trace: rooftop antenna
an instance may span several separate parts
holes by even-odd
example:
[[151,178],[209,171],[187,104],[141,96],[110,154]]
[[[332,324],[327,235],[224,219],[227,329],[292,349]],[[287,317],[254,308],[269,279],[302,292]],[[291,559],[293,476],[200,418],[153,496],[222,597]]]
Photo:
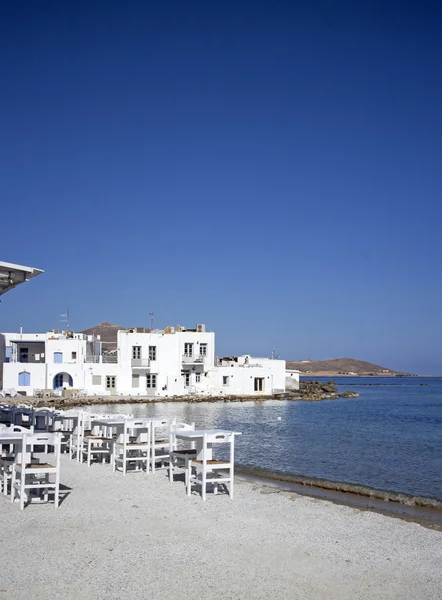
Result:
[[66,327],[68,331],[70,328],[69,322],[70,320],[70,311],[68,307],[67,310],[65,314],[61,314],[60,317],[60,322],[62,323],[66,323]]
[[150,318],[150,327],[152,331],[154,328],[154,312],[150,312],[149,314]]

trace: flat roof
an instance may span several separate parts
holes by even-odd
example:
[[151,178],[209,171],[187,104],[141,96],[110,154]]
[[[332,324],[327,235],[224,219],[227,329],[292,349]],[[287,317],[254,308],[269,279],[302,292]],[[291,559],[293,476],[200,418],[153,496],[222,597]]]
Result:
[[36,276],[44,272],[45,271],[36,268],[0,261],[0,296],[10,290]]

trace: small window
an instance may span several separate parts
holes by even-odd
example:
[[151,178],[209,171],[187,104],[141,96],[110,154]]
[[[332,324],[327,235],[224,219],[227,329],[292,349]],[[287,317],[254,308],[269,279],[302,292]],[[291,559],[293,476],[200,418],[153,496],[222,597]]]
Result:
[[71,354],[71,358],[72,360],[76,360],[77,358],[77,352],[74,352],[74,350]]
[[228,386],[229,384],[229,376],[223,376],[223,384],[224,386]]
[[156,351],[156,346],[149,346],[149,360],[155,361],[156,359],[157,352]]
[[116,388],[116,377],[114,376],[106,376],[106,389],[108,390],[112,390]]
[[190,372],[189,374],[188,372],[184,374],[185,383],[185,387],[189,387],[190,383]]
[[156,388],[156,374],[149,374],[147,375],[146,376],[146,388],[150,389],[151,388]]
[[101,375],[93,375],[92,378],[92,385],[101,385],[102,381],[102,379]]
[[189,358],[193,357],[193,343],[185,343],[184,346],[184,355]]
[[200,374],[196,374],[196,380],[195,378],[196,383],[200,383],[201,381],[201,376]]
[[134,388],[138,388],[139,386],[139,374],[132,374],[132,387]]
[[54,363],[62,363],[63,361],[63,353],[61,352],[54,352]]
[[200,346],[200,356],[207,356],[207,343],[201,343]]
[[141,357],[141,346],[133,346],[132,349],[132,359],[140,359]]

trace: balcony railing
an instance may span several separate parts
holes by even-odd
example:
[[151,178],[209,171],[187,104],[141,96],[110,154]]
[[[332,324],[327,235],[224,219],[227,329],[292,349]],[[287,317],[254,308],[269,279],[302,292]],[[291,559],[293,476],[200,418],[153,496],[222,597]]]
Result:
[[146,368],[150,367],[150,359],[144,359],[142,358],[138,359],[132,358],[131,361],[131,366],[134,368]]
[[85,360],[86,363],[109,363],[114,364],[118,362],[118,357],[115,355],[100,355],[98,356],[87,356]]
[[186,354],[182,356],[182,362],[188,364],[204,364],[205,358],[207,358],[203,355],[195,356],[186,355]]

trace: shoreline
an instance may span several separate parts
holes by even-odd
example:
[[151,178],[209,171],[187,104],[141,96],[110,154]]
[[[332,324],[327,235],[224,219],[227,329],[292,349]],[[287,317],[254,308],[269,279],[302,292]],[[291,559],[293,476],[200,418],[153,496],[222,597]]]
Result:
[[393,491],[382,490],[359,484],[352,484],[305,476],[280,473],[238,465],[235,470],[236,475],[239,479],[275,490],[267,493],[290,493],[320,500],[324,500],[348,507],[374,512],[416,523],[429,528],[442,531],[442,500]]
[[335,400],[341,398],[347,399],[356,398],[357,396],[349,396],[354,392],[330,393],[324,393],[322,397],[308,398],[302,398],[297,391],[284,393],[243,396],[176,396],[165,397],[161,396],[156,397],[136,396],[87,396],[82,398],[72,397],[53,397],[39,398],[32,396],[17,396],[4,398],[4,403],[12,406],[20,404],[26,404],[35,408],[48,407],[59,409],[74,408],[79,408],[93,405],[140,404],[185,403],[236,403],[274,401],[307,402],[315,402],[325,400]]

